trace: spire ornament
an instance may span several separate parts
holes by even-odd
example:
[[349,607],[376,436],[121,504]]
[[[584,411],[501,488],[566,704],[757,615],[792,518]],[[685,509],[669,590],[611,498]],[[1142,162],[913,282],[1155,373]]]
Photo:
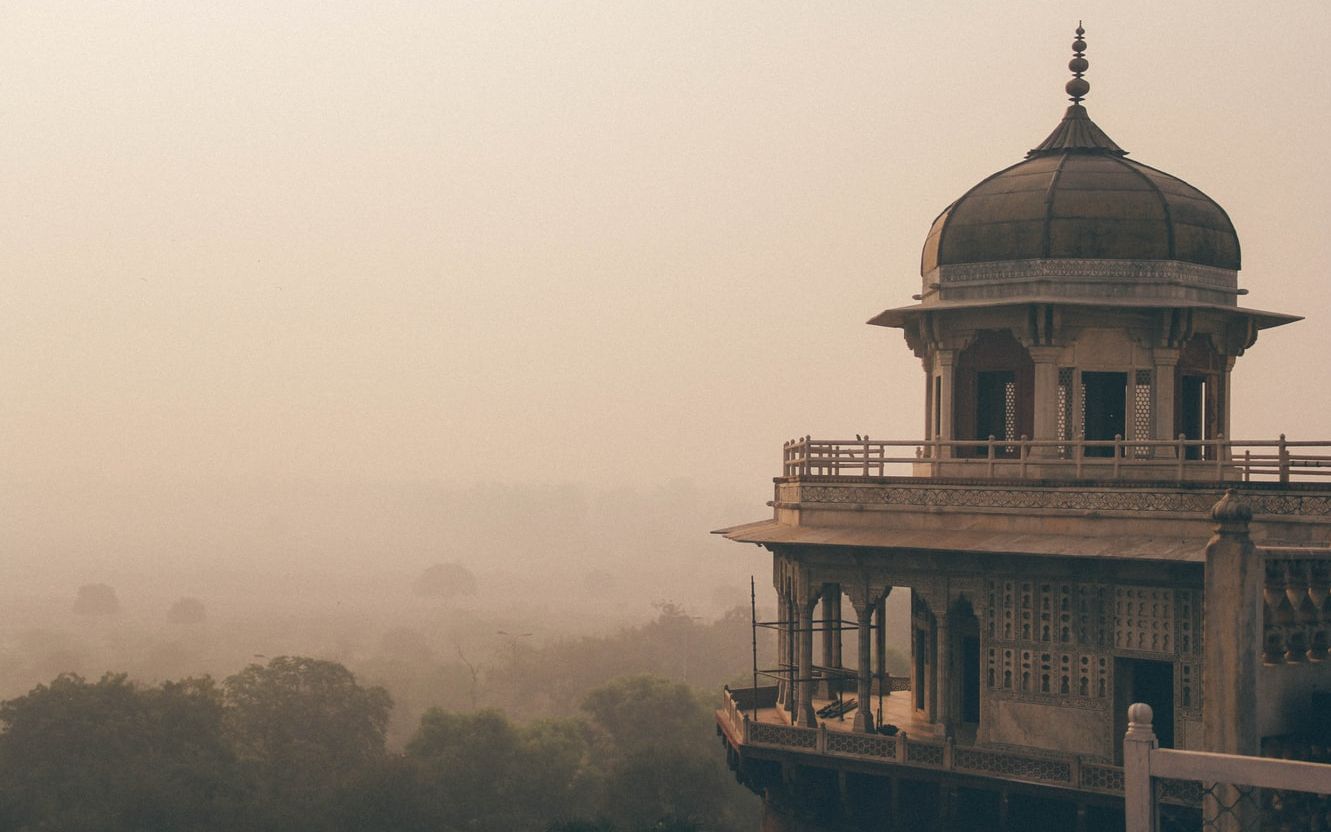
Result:
[[1085,107],[1081,103],[1089,91],[1090,86],[1083,76],[1090,65],[1084,55],[1086,44],[1084,37],[1085,31],[1079,20],[1072,46],[1074,55],[1067,65],[1074,75],[1064,86],[1072,101],[1061,122],[1043,142],[1027,154],[1028,158],[1037,156],[1063,154],[1069,152],[1085,152],[1124,156],[1128,152],[1121,148],[1090,119]]
[[1075,32],[1076,38],[1072,44],[1074,55],[1068,65],[1074,76],[1066,85],[1065,89],[1074,105],[1079,104],[1089,91],[1090,86],[1083,76],[1090,64],[1084,56],[1086,44],[1083,38],[1085,31],[1080,22]]

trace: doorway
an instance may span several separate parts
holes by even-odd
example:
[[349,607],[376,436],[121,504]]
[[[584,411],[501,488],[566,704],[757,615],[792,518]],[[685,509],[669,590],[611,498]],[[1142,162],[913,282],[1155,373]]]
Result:
[[[1084,416],[1084,436],[1086,440],[1099,441],[1110,441],[1126,435],[1126,406],[1127,372],[1082,372],[1082,381]],[[1085,456],[1106,457],[1114,456],[1114,449],[1109,447],[1086,448]]]
[[[1115,710],[1115,736],[1120,737],[1127,731],[1126,716],[1128,707],[1133,703],[1142,702],[1151,706],[1153,713],[1153,728],[1161,748],[1174,748],[1174,664],[1167,661],[1116,658],[1114,664]],[[1121,764],[1122,744],[1115,743],[1116,757]]]
[[1016,440],[1016,386],[1015,373],[1010,371],[982,371],[977,373],[976,439],[986,439],[991,436],[999,439]]
[[[1189,440],[1201,440],[1207,438],[1205,427],[1206,416],[1207,380],[1203,375],[1183,374],[1180,379],[1178,423],[1181,433]],[[1202,447],[1191,446],[1186,449],[1186,458],[1191,459],[1202,459]]]
[[962,723],[978,723],[980,719],[980,640],[978,635],[964,635],[961,642],[963,665],[962,672],[961,719]]

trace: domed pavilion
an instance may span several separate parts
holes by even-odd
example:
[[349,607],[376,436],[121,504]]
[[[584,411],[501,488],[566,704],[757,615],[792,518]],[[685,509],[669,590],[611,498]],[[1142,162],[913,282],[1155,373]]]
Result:
[[[1200,459],[1216,452],[1214,443],[1230,432],[1229,370],[1261,331],[1299,318],[1238,307],[1241,245],[1229,216],[1221,206],[1186,181],[1134,160],[1091,119],[1083,102],[1087,93],[1085,43],[1080,33],[1073,45],[1071,103],[1058,126],[1021,161],[987,177],[951,203],[936,218],[926,238],[921,259],[922,285],[918,305],[880,312],[870,323],[900,328],[928,370],[926,439],[946,442],[994,437],[1004,443],[995,453],[1013,456],[1013,440],[1130,442],[1133,458],[1161,458],[1167,450],[1143,443],[1182,439],[1191,442],[1184,454]],[[1029,447],[1031,457],[1068,456],[1070,445]],[[978,447],[944,446],[938,450],[944,458],[974,456]],[[1084,456],[1112,456],[1109,444],[1083,446]]]
[[[1230,370],[1263,330],[1298,318],[1239,306],[1240,239],[1224,209],[1194,185],[1131,158],[1087,113],[1086,44],[1080,26],[1073,43],[1071,104],[1055,129],[1020,161],[987,177],[943,208],[925,238],[917,303],[880,312],[869,323],[900,329],[925,370],[923,437],[818,439],[807,434],[784,444],[769,517],[716,532],[770,550],[776,615],[754,623],[752,687],[726,689],[716,721],[738,778],[764,797],[767,830],[878,828],[1123,830],[1126,714],[1153,714],[1152,737],[1161,747],[1248,755],[1300,747],[1298,738],[1324,729],[1331,683],[1331,441],[1237,440],[1231,433]],[[759,654],[761,630],[775,630],[775,659]],[[1175,810],[1197,813],[1202,801],[1177,792]]]

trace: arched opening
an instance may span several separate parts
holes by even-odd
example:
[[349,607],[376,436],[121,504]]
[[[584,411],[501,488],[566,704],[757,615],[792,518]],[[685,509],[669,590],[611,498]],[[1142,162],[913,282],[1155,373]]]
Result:
[[[1208,336],[1198,335],[1190,338],[1181,351],[1177,372],[1175,411],[1175,435],[1181,434],[1188,440],[1213,440],[1224,433],[1226,428],[1222,423],[1224,409],[1223,360],[1212,344]],[[1214,459],[1214,448],[1189,447],[1186,452],[1189,459]]]
[[980,628],[978,619],[969,600],[963,596],[953,606],[950,617],[952,636],[955,641],[955,652],[958,674],[958,721],[965,725],[977,725],[980,720],[981,664]]
[[[1011,442],[1033,435],[1034,403],[1034,367],[1029,353],[1009,332],[989,331],[980,334],[959,356],[956,367],[953,422],[956,439],[987,440],[991,437]],[[958,447],[958,456],[985,456],[988,451],[986,446]],[[999,445],[996,450],[997,455],[1014,456],[1017,450],[1015,445]]]

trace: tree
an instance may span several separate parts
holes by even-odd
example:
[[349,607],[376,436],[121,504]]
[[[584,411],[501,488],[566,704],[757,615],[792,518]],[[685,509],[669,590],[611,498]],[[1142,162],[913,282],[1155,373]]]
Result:
[[383,688],[359,686],[353,674],[339,663],[304,657],[281,656],[270,660],[266,666],[252,665],[225,680],[223,690],[228,735],[262,791],[256,809],[274,829],[320,828],[332,811],[338,791],[381,762],[385,755],[385,733],[393,703]]
[[202,623],[206,618],[206,608],[201,600],[191,597],[185,597],[176,601],[169,609],[167,615],[167,622],[178,625],[190,625]]
[[229,729],[243,757],[279,765],[304,762],[316,757],[324,768],[349,768],[366,761],[381,759],[384,753],[384,733],[392,705],[390,697],[381,687],[361,688],[352,673],[339,663],[304,657],[281,656],[271,659],[266,666],[252,665],[225,680],[223,687]]
[[430,791],[435,797],[440,826],[500,832],[512,829],[539,829],[553,817],[567,817],[590,810],[596,792],[594,775],[589,767],[590,737],[586,724],[570,719],[541,721],[520,727],[511,724],[502,712],[491,710],[459,714],[433,709],[424,715],[419,731],[408,746],[407,755],[420,764]]
[[696,746],[700,738],[710,746],[707,729],[711,721],[711,714],[685,685],[655,676],[641,675],[616,679],[590,692],[583,701],[582,708],[600,728],[610,735],[615,749],[619,754],[631,754],[639,751],[658,752],[668,746]]
[[615,680],[589,693],[581,706],[605,736],[597,757],[605,764],[605,812],[610,819],[628,828],[688,829],[703,824],[712,829],[742,828],[753,824],[753,818],[741,816],[754,803],[727,775],[711,737],[709,711],[687,686],[657,677],[635,676]]
[[235,761],[223,737],[221,696],[210,678],[192,679],[149,687],[137,687],[123,675],[107,674],[93,684],[76,675],[66,674],[0,706],[0,779],[5,785],[0,802],[0,826],[6,828],[127,830],[224,829],[234,825],[233,808],[242,802]]
[[81,615],[103,616],[119,613],[119,603],[115,590],[109,585],[103,583],[80,585],[73,607],[74,612]]
[[465,595],[475,595],[477,588],[477,582],[473,573],[457,562],[435,564],[426,569],[415,581],[414,588],[416,594],[425,597],[441,598],[446,600]]

